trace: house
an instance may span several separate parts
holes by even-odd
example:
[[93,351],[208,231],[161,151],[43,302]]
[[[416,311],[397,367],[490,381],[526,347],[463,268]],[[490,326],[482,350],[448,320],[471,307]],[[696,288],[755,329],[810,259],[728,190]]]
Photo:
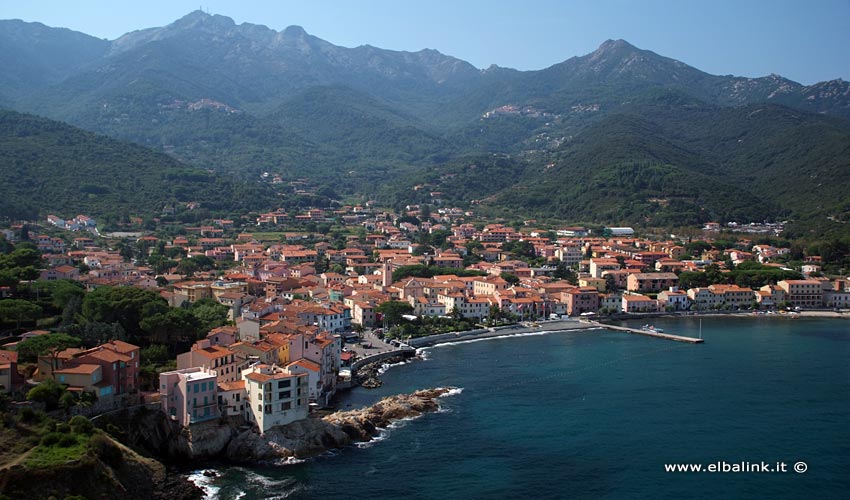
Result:
[[217,375],[215,371],[200,367],[194,367],[185,369],[166,372],[160,374],[160,399],[162,411],[171,419],[176,421],[183,427],[193,424],[218,418],[219,414],[216,379]]
[[573,316],[588,312],[597,312],[599,309],[599,292],[596,288],[590,287],[583,287],[581,288],[575,288],[565,292],[562,295],[562,300],[566,305],[566,311],[569,316]]
[[657,300],[651,298],[643,295],[633,294],[624,294],[622,297],[622,311],[627,313],[656,312],[658,309],[658,304]]
[[785,301],[789,304],[796,307],[803,307],[818,308],[823,306],[823,289],[820,281],[816,280],[782,280],[776,284],[785,292],[786,296]]
[[257,425],[260,433],[264,433],[273,427],[284,425],[307,417],[309,408],[308,401],[308,375],[304,373],[294,373],[287,369],[274,365],[258,363],[242,371],[246,397],[244,414],[247,421]]
[[60,266],[49,268],[40,272],[39,280],[48,281],[54,281],[64,279],[75,280],[79,279],[79,270],[75,267],[68,265],[60,265]]
[[634,273],[627,276],[627,290],[633,292],[656,292],[678,286],[678,276],[674,273]]
[[241,379],[236,381],[219,383],[217,387],[219,412],[223,416],[240,416],[245,413],[246,395],[244,380]]
[[736,308],[746,308],[751,306],[756,299],[755,295],[752,289],[748,288],[743,288],[736,285],[722,284],[715,284],[708,287],[714,293],[721,296],[724,306]]
[[659,307],[667,310],[678,311],[687,310],[690,306],[690,300],[686,292],[675,287],[671,287],[670,289],[660,292],[657,297],[659,303]]
[[177,355],[177,369],[185,369],[195,367],[202,367],[207,369],[214,370],[217,374],[217,383],[234,382],[240,379],[240,375],[237,369],[237,361],[235,353],[230,349],[226,347],[217,345],[212,345],[209,339],[202,339],[194,344],[189,352],[184,353]]
[[18,352],[4,350],[0,350],[0,393],[8,393],[16,391],[22,387],[25,379],[19,374],[17,367],[18,357]]
[[619,263],[616,259],[604,258],[592,258],[590,261],[590,275],[595,278],[599,278],[603,277],[603,272],[608,271],[619,270],[621,267]]
[[710,288],[692,288],[687,290],[687,294],[692,304],[692,307],[697,310],[706,310],[715,309],[721,307],[723,303],[723,299],[722,295],[714,293]]
[[104,380],[102,366],[98,364],[82,363],[80,364],[71,364],[53,372],[56,381],[67,386],[67,391],[79,394],[83,392],[87,392],[95,394],[99,400],[110,399],[114,394],[112,384]]
[[[107,396],[133,393],[138,390],[138,378],[140,363],[139,355],[140,351],[139,347],[119,340],[114,340],[87,350],[70,348],[60,352],[43,355],[38,357],[38,365],[37,380],[43,380],[57,376],[59,371],[70,369],[78,365],[97,365],[101,367],[100,374],[101,379],[104,383],[110,385],[111,389],[99,389],[95,394]],[[91,370],[90,375],[95,374]],[[72,375],[78,375],[75,371]]]

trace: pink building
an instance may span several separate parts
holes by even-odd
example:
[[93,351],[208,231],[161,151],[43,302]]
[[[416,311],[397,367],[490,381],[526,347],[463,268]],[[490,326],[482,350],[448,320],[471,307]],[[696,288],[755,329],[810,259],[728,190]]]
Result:
[[184,426],[217,418],[219,413],[217,394],[216,372],[205,368],[196,367],[160,373],[160,395],[162,409],[168,417]]

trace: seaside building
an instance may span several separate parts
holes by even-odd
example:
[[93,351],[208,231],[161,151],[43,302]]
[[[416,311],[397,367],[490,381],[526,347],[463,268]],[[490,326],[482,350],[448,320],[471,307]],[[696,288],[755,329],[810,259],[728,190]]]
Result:
[[306,373],[296,373],[276,365],[260,364],[255,364],[242,372],[246,397],[245,405],[245,418],[250,422],[257,425],[260,432],[264,433],[275,426],[284,425],[307,417],[309,408],[308,401],[308,377]]
[[185,369],[166,372],[160,374],[160,399],[162,411],[173,420],[184,426],[217,418],[219,414],[217,395],[216,371],[201,367],[194,367]]
[[562,298],[566,305],[566,311],[569,316],[573,316],[588,312],[598,312],[600,299],[598,289],[591,287],[584,287],[582,288],[575,288],[563,293]]
[[627,290],[633,292],[656,292],[678,286],[678,276],[674,273],[669,273],[636,273],[628,275],[627,280]]
[[657,296],[660,308],[676,311],[680,311],[687,310],[690,306],[690,300],[686,292],[672,286],[669,290],[662,291]]
[[691,288],[686,292],[695,310],[709,310],[721,307],[723,302],[723,297],[719,294],[715,294],[710,288]]
[[818,308],[823,306],[823,290],[820,280],[782,280],[776,284],[786,292],[786,302],[792,306],[797,307],[805,307]]
[[647,296],[635,294],[624,294],[622,297],[622,311],[628,313],[651,312],[656,312],[658,309],[658,301]]
[[736,308],[745,308],[751,306],[756,297],[752,289],[748,288],[743,288],[736,285],[719,284],[715,284],[708,287],[714,293],[721,296],[723,305]]

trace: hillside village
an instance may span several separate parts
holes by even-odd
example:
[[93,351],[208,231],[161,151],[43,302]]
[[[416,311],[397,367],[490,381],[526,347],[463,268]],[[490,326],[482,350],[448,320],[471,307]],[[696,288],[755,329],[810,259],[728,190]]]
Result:
[[[760,235],[746,234],[732,243],[714,244],[721,225],[709,223],[699,238],[661,240],[637,237],[631,228],[556,227],[537,230],[533,220],[518,228],[476,219],[471,212],[442,207],[410,206],[401,214],[365,206],[348,206],[333,211],[313,208],[293,215],[281,209],[234,221],[219,219],[169,235],[154,232],[109,239],[75,232],[93,220],[82,215],[72,219],[74,227],[52,214],[38,233],[32,223],[3,230],[6,242],[20,245],[22,233],[39,251],[40,266],[30,283],[71,281],[88,295],[99,289],[141,289],[173,312],[211,303],[221,308],[223,321],[210,329],[168,344],[168,359],[159,359],[152,375],[144,376],[144,351],[159,341],[138,336],[147,346],[105,334],[102,344],[70,347],[48,342],[27,374],[18,369],[19,350],[34,338],[61,335],[48,328],[26,330],[26,323],[38,323],[39,318],[19,318],[15,329],[11,312],[2,317],[9,335],[0,353],[0,386],[15,399],[23,399],[35,384],[55,381],[74,396],[68,404],[77,413],[91,414],[132,405],[157,402],[166,415],[182,427],[223,417],[242,419],[262,432],[307,417],[311,410],[331,406],[336,391],[351,384],[350,365],[369,351],[354,349],[365,331],[399,344],[413,337],[473,327],[555,319],[667,313],[684,314],[745,311],[762,312],[850,308],[850,280],[821,275],[821,256],[805,254],[798,270],[787,268],[791,248],[752,242]],[[32,288],[22,281],[3,283],[2,294],[12,302]],[[334,231],[321,233],[318,226],[334,224]],[[175,331],[163,327],[168,341]]]

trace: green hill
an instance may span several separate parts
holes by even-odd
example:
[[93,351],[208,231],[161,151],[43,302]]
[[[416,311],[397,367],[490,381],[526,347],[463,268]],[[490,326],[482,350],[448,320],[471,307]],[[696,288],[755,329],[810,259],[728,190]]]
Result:
[[160,214],[164,206],[193,202],[210,211],[245,211],[269,206],[274,200],[272,193],[262,185],[250,185],[234,182],[214,173],[185,165],[165,155],[137,145],[119,141],[80,130],[62,123],[11,111],[0,111],[0,196],[0,213],[10,218],[35,218],[51,213],[73,215],[84,213],[99,217],[122,217],[130,214],[151,216]]

